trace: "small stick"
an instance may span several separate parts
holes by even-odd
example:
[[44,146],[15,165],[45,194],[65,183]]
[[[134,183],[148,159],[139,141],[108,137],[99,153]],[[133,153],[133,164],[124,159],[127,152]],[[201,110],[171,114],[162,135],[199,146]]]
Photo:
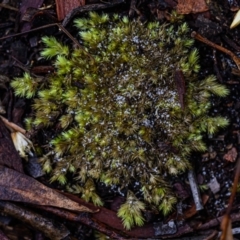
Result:
[[0,200],[0,205],[1,213],[2,213],[6,214],[21,221],[35,229],[43,233],[47,237],[51,239],[63,239],[71,234],[70,233],[69,231],[64,225],[54,221],[39,214],[17,205],[9,202],[8,201],[4,201]]
[[64,26],[58,23],[53,23],[51,24],[50,24],[36,28],[32,29],[31,30],[20,33],[14,34],[0,38],[0,41],[11,37],[15,37],[23,35],[29,33],[34,32],[38,30],[44,29],[49,27],[56,26],[60,28],[79,48],[83,49],[84,52],[87,53],[88,56],[94,61],[95,61],[93,57],[89,54],[79,42],[68,32]]
[[110,239],[116,239],[121,240],[125,239],[113,229],[110,228],[103,223],[98,222],[93,220],[92,217],[85,213],[77,214],[73,212],[68,211],[64,209],[59,209],[49,206],[38,206],[39,209],[42,209],[52,213],[59,217],[75,222],[79,222],[91,227],[92,228],[110,237],[112,238]]
[[189,170],[188,173],[188,178],[190,185],[194,201],[196,208],[197,212],[198,211],[203,209],[202,201],[200,195],[199,189],[197,184],[196,181],[195,175],[193,171],[191,170]]
[[0,118],[8,129],[12,132],[14,131],[19,132],[23,133],[21,134],[26,134],[26,130],[17,125],[12,122],[10,122],[4,117],[0,115]]
[[175,72],[175,73],[174,77],[177,90],[179,98],[179,100],[182,110],[184,110],[184,99],[186,91],[185,86],[185,81],[184,76],[181,70],[177,69]]
[[15,37],[23,35],[29,33],[37,31],[43,29],[54,26],[57,26],[57,23],[53,23],[51,24],[50,24],[39,27],[26,31],[19,33],[14,34],[5,36],[1,38],[0,37],[0,41],[6,39],[10,38],[11,37]]
[[238,158],[236,169],[233,186],[231,194],[229,199],[229,203],[224,216],[221,223],[222,234],[221,235],[220,240],[227,240],[228,230],[229,223],[230,225],[231,223],[231,219],[230,212],[231,212],[234,200],[237,190],[238,182],[240,175],[240,158]]
[[14,11],[18,12],[19,10],[16,8],[6,4],[2,3],[0,3],[0,7],[3,8],[4,8]]
[[196,32],[194,30],[191,34],[192,37],[212,47],[215,49],[216,49],[230,56],[237,66],[239,70],[240,68],[240,58],[236,56],[233,52],[221,46],[216,44],[205,38]]

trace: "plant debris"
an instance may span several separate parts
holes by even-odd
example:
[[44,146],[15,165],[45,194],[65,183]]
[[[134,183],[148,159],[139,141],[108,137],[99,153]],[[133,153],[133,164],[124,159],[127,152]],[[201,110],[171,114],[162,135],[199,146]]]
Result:
[[[116,212],[126,199],[122,194],[127,194],[125,189],[107,187],[101,184],[96,184],[96,189],[105,203],[104,207],[96,207],[75,196],[69,195],[67,197],[90,209],[94,212],[89,214],[83,213],[79,214],[65,209],[24,203],[24,209],[21,201],[15,204],[18,208],[19,213],[26,210],[39,219],[45,219],[51,223],[50,228],[53,232],[48,235],[42,228],[36,229],[32,223],[26,222],[17,216],[13,217],[10,212],[5,216],[0,215],[0,239],[16,239],[19,235],[26,239],[51,238],[58,227],[62,224],[67,228],[68,238],[83,239],[97,239],[103,237],[102,233],[114,239],[124,239],[163,238],[184,239],[188,237],[194,239],[212,239],[219,234],[219,224],[222,220],[228,198],[232,190],[232,177],[235,170],[239,151],[240,138],[239,93],[239,78],[240,74],[234,63],[238,64],[238,57],[240,37],[239,32],[239,26],[235,25],[230,31],[230,26],[235,14],[239,9],[239,2],[235,0],[212,1],[150,0],[103,1],[87,0],[86,5],[75,8],[66,15],[62,23],[58,23],[54,0],[34,1],[22,1],[10,0],[0,4],[0,110],[1,114],[0,127],[0,163],[5,166],[31,175],[43,184],[55,189],[64,189],[59,184],[47,182],[49,175],[43,175],[40,168],[30,174],[28,166],[32,160],[39,167],[39,157],[43,153],[40,147],[47,153],[46,140],[61,130],[58,125],[49,129],[35,128],[26,134],[34,143],[37,155],[29,158],[29,162],[22,161],[14,147],[7,126],[16,123],[24,135],[26,130],[22,128],[24,117],[32,115],[32,101],[16,97],[9,85],[9,80],[22,76],[24,71],[44,82],[55,70],[51,60],[44,60],[40,54],[43,47],[41,40],[42,36],[53,36],[65,44],[82,48],[73,21],[75,17],[86,17],[88,11],[106,12],[111,15],[118,14],[123,17],[129,13],[130,19],[137,19],[143,22],[159,20],[161,24],[181,21],[182,17],[176,14],[172,10],[182,11],[185,16],[185,20],[191,29],[219,46],[224,47],[226,55],[221,53],[222,48],[217,47],[214,51],[202,42],[194,42],[199,49],[199,58],[202,66],[198,76],[200,81],[210,74],[215,74],[220,84],[227,84],[230,94],[223,100],[217,97],[211,96],[212,107],[208,113],[212,116],[222,115],[229,119],[230,123],[229,127],[216,134],[203,135],[208,149],[202,154],[192,153],[191,158],[193,170],[197,177],[196,182],[199,188],[204,210],[197,211],[192,196],[186,173],[171,177],[171,183],[174,187],[174,193],[178,198],[177,204],[170,216],[164,217],[149,208],[142,212],[146,222],[143,227],[138,227],[128,231],[124,228]],[[236,200],[231,203],[231,211],[223,222],[223,232],[226,232],[226,239],[232,238],[231,232],[235,239],[239,238],[239,228],[240,216],[238,212],[239,192],[235,196]],[[180,77],[180,82],[176,82],[177,92],[181,109],[186,109],[186,87],[189,79]],[[173,220],[176,227],[174,234],[169,227],[169,235],[155,232],[154,225],[167,227]],[[160,141],[158,145],[159,149],[166,149],[175,152],[175,148],[168,142]],[[217,192],[212,191],[208,185],[213,178],[217,184]],[[4,184],[9,193],[13,195],[14,186],[10,187]],[[31,195],[33,202],[38,195]],[[84,86],[76,83],[76,87],[82,88]],[[73,175],[68,174],[71,180]],[[65,2],[72,4],[70,0]],[[22,193],[26,193],[25,188]],[[2,202],[10,203],[6,200]]]

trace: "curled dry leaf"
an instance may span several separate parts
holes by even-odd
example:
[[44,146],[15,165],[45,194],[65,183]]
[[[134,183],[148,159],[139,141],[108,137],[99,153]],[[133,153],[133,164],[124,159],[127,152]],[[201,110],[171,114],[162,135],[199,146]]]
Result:
[[66,209],[79,212],[93,212],[92,210],[85,206],[79,204],[74,201],[50,188],[47,187],[36,180],[23,174],[10,169],[0,165],[0,200],[7,200],[11,201],[28,203],[37,205],[50,206]]
[[199,1],[193,0],[178,0],[177,11],[180,14],[184,14],[195,13],[204,12],[208,10],[208,7],[205,1],[206,0],[197,0]]
[[28,155],[33,156],[33,152],[30,150],[34,150],[34,148],[32,142],[24,135],[20,132],[12,132],[11,135],[11,137],[13,141],[15,148],[18,152],[20,156],[21,157],[27,160],[28,159]]

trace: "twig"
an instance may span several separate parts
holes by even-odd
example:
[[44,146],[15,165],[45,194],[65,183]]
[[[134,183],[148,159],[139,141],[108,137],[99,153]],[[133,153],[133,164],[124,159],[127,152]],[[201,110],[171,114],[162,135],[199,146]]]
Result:
[[7,39],[11,37],[17,37],[25,34],[30,33],[43,29],[50,27],[57,26],[57,23],[53,23],[51,24],[50,24],[39,27],[23,32],[10,35],[2,37],[1,39],[0,37],[0,41],[3,40]]
[[26,134],[26,130],[17,125],[12,122],[10,122],[4,117],[0,115],[0,118],[8,129],[11,131],[13,131],[13,130],[17,132],[21,132],[22,134]]
[[69,230],[62,224],[53,222],[52,220],[42,216],[41,215],[28,210],[6,201],[0,201],[0,206],[1,212],[11,216],[18,219],[23,222],[27,223],[35,229],[39,230],[39,231],[44,233],[45,235],[51,239],[62,239],[70,234]]
[[95,62],[95,60],[92,55],[87,52],[83,47],[67,30],[67,29],[60,24],[57,24],[57,25],[70,39],[80,48]]
[[13,62],[13,63],[15,66],[20,68],[24,71],[29,73],[30,71],[28,67],[27,67],[21,62],[16,58],[13,56],[10,57],[16,62]]
[[182,110],[184,110],[184,98],[186,93],[185,82],[184,76],[181,70],[177,69],[175,71],[174,77],[177,90],[178,94],[179,100]]
[[112,238],[113,239],[123,240],[124,238],[113,230],[109,229],[109,227],[104,225],[104,224],[98,222],[91,219],[88,214],[84,213],[78,214],[68,211],[64,209],[59,209],[47,206],[38,206],[38,208],[45,210],[54,214],[62,218],[72,221],[76,222],[80,222]]
[[240,47],[233,41],[226,36],[222,36],[222,39],[230,46],[236,50],[234,51],[240,52]]
[[240,158],[239,156],[237,163],[236,171],[235,175],[234,180],[232,191],[229,199],[229,203],[227,209],[226,208],[226,213],[223,218],[221,224],[222,233],[220,239],[223,240],[227,240],[228,228],[229,224],[231,224],[231,219],[230,214],[233,204],[236,193],[237,192],[238,182],[240,175]]
[[39,27],[23,32],[10,35],[0,38],[0,41],[3,40],[7,39],[11,37],[16,37],[26,34],[34,32],[40,30],[51,27],[56,26],[60,28],[72,41],[80,47],[82,48],[82,47],[78,41],[60,24],[58,23],[51,23],[53,24],[49,24]]
[[205,38],[196,32],[194,30],[191,34],[192,37],[212,47],[215,49],[216,49],[230,56],[237,66],[239,70],[240,68],[240,58],[235,55],[234,53],[227,49],[221,46],[216,44]]
[[194,201],[196,208],[197,211],[204,209],[203,208],[202,202],[199,191],[198,184],[197,186],[195,175],[193,171],[191,170],[189,170],[188,173],[188,178],[190,185]]
[[216,239],[216,238],[218,235],[218,231],[214,230],[210,235],[203,239],[206,240],[212,240]]
[[3,8],[4,8],[18,12],[20,10],[16,8],[6,4],[2,3],[0,3],[0,7]]
[[59,27],[77,46],[82,49],[83,49],[84,52],[94,61],[95,61],[93,57],[89,54],[77,40],[68,32],[64,26],[58,23],[54,23],[52,24],[47,24],[47,25],[32,29],[31,30],[20,33],[10,35],[0,38],[0,41],[11,37],[15,37],[23,35],[29,33],[33,32],[50,27],[55,26]]

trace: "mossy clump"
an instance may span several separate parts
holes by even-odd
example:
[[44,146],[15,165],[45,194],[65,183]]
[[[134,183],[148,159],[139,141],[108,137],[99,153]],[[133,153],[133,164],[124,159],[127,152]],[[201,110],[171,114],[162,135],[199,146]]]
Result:
[[[33,106],[34,116],[26,120],[27,126],[50,127],[58,127],[58,133],[49,140],[48,149],[49,155],[42,158],[43,170],[52,173],[52,181],[56,180],[65,185],[68,181],[66,174],[70,172],[74,173],[76,184],[68,186],[68,190],[81,194],[81,197],[98,205],[103,204],[96,192],[95,182],[99,181],[109,185],[118,185],[127,190],[126,202],[119,208],[118,215],[122,218],[124,226],[128,229],[135,225],[140,225],[144,224],[143,212],[145,208],[158,208],[164,215],[170,212],[176,200],[165,177],[170,174],[177,174],[184,171],[190,167],[189,156],[192,151],[206,151],[206,146],[203,140],[203,133],[213,134],[221,127],[225,127],[228,123],[227,119],[220,117],[210,117],[208,113],[211,106],[210,100],[211,94],[223,97],[227,95],[228,91],[225,87],[217,83],[214,75],[200,81],[197,76],[199,70],[198,57],[198,52],[193,46],[193,41],[189,36],[189,31],[186,22],[177,26],[169,24],[160,24],[156,22],[142,23],[136,20],[131,21],[126,17],[103,15],[91,12],[88,18],[75,19],[75,25],[80,31],[80,35],[83,47],[68,48],[53,37],[44,37],[43,41],[47,47],[41,52],[42,56],[48,59],[53,58],[56,71],[46,79],[42,80],[34,78],[27,74],[12,81],[12,86],[18,96],[30,98],[35,95]],[[134,192],[133,183],[138,184],[138,193]],[[176,72],[181,73],[182,77],[176,79]]]

